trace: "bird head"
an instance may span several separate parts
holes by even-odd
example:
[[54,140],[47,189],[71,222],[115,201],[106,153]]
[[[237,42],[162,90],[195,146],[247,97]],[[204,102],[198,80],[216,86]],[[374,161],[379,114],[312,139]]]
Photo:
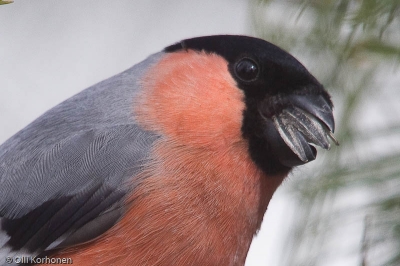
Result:
[[225,59],[228,63],[228,70],[239,88],[244,94],[245,108],[243,112],[242,135],[249,143],[249,152],[254,162],[267,174],[275,174],[285,172],[296,166],[304,164],[315,159],[317,155],[316,145],[326,150],[330,148],[330,139],[336,144],[339,144],[333,136],[335,125],[332,111],[333,107],[330,95],[318,81],[298,60],[282,49],[266,41],[256,38],[241,36],[219,35],[189,39],[165,48],[165,52],[175,52],[179,50],[194,50],[217,54]]

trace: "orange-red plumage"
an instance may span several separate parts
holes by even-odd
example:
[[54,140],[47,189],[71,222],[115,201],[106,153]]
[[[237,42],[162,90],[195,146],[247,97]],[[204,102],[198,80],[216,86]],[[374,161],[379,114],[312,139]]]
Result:
[[135,109],[136,119],[146,128],[160,132],[163,136],[155,145],[152,154],[154,161],[149,169],[145,174],[149,176],[134,192],[129,198],[129,209],[123,219],[102,237],[92,243],[62,252],[63,256],[71,257],[79,266],[88,263],[108,265],[114,263],[121,265],[128,265],[134,261],[136,265],[242,265],[244,261],[253,236],[259,227],[271,196],[283,179],[284,175],[267,178],[256,166],[248,155],[248,142],[241,137],[242,113],[244,108],[243,95],[228,72],[226,60],[218,56],[191,51],[169,54],[150,70],[143,80],[144,92],[139,99],[139,108]]
[[242,114],[245,107],[243,91],[237,88],[236,83],[228,72],[226,60],[218,55],[192,51],[183,51],[175,53],[168,54],[155,66],[149,71],[142,81],[144,92],[137,100],[134,105],[137,119],[145,128],[158,131],[172,139],[179,141],[189,146],[213,149],[217,150],[222,145],[224,146],[242,140],[241,132]]

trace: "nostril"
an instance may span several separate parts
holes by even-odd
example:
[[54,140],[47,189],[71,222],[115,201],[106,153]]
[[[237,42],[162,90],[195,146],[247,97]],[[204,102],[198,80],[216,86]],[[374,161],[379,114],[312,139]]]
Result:
[[258,109],[261,115],[265,118],[271,118],[274,116],[279,114],[286,108],[291,104],[286,98],[279,96],[281,95],[275,95],[277,96],[273,96],[267,97],[262,101],[258,104]]

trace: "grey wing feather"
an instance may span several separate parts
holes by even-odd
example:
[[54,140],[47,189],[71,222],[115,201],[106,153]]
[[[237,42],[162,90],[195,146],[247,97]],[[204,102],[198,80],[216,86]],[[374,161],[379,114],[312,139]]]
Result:
[[120,218],[124,210],[122,202],[124,198],[141,180],[134,180],[127,185],[125,181],[130,180],[143,170],[149,162],[149,153],[153,143],[159,136],[138,126],[132,117],[133,100],[140,89],[139,82],[144,70],[159,59],[162,54],[155,54],[143,62],[120,74],[87,89],[50,110],[14,136],[0,147],[0,257],[7,253],[3,250],[21,250],[33,254],[38,254],[45,250],[72,245],[90,240],[106,231]]
[[100,184],[111,187],[115,187],[121,183],[127,175],[131,177],[135,175],[142,166],[154,137],[150,132],[146,132],[135,125],[127,125],[79,132],[42,151],[16,169],[14,165],[1,167],[3,174],[10,177],[3,180],[0,190],[1,199],[0,212],[6,218],[19,218],[34,208],[38,207],[38,203],[44,203],[56,197],[74,195]]

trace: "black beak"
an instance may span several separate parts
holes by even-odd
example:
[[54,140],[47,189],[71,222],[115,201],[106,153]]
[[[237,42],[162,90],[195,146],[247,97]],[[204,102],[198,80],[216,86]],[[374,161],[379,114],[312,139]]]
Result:
[[270,145],[272,151],[283,165],[291,167],[304,164],[315,159],[317,154],[316,148],[310,144],[316,145],[326,149],[330,149],[330,139],[337,145],[339,144],[333,136],[335,125],[331,106],[325,98],[321,95],[307,94],[309,95],[290,95],[285,97],[285,106],[279,113],[269,117],[263,115],[262,110],[260,113],[264,119],[266,124],[264,134]]

